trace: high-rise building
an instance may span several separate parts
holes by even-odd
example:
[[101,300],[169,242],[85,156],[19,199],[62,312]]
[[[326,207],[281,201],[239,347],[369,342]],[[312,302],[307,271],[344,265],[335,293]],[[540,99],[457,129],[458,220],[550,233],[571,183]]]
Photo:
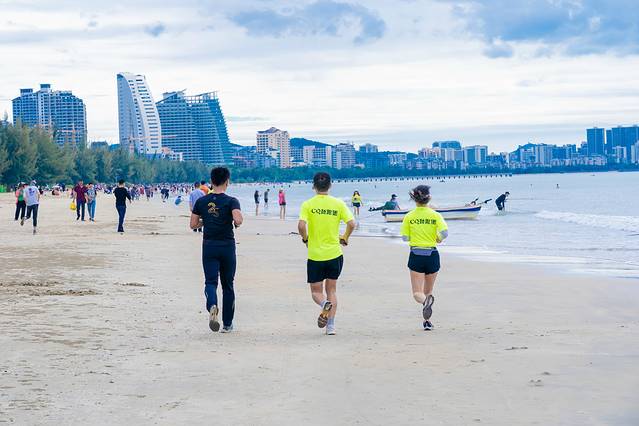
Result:
[[131,152],[135,152],[146,155],[160,154],[162,146],[161,139],[161,125],[158,112],[145,76],[131,73],[119,73],[117,76],[118,98],[119,128],[120,144]]
[[621,146],[625,148],[626,156],[626,160],[630,161],[631,148],[639,139],[639,126],[635,125],[625,127],[621,126],[615,127],[607,131],[607,150],[608,154],[615,154],[615,147]]
[[231,163],[231,146],[227,131],[226,123],[221,109],[219,99],[216,92],[205,93],[195,96],[186,96],[183,91],[164,93],[163,99],[156,104],[157,110],[160,118],[162,135],[162,145],[183,154],[184,160],[198,160],[206,164],[217,165]]
[[588,155],[592,156],[595,155],[605,155],[605,128],[596,128],[587,129],[587,137],[588,151]]
[[81,99],[73,95],[71,91],[53,91],[50,84],[41,84],[39,91],[35,92],[31,89],[21,89],[19,97],[13,99],[13,118],[14,124],[19,121],[29,126],[42,128],[51,133],[56,143],[61,146],[66,144],[79,145],[86,144],[87,137],[86,114],[85,105]]
[[[471,165],[484,164],[486,161],[486,157],[488,153],[488,147],[481,145],[477,145],[475,146],[469,146],[463,148],[463,155],[464,161],[467,165]],[[447,146],[444,148],[455,148],[452,146]]]
[[356,154],[353,144],[347,143],[340,143],[334,147],[334,162],[333,167],[337,169],[345,169],[354,167],[356,160],[355,154]]
[[377,153],[379,150],[378,146],[373,144],[367,143],[359,146],[359,152],[366,153]]
[[272,126],[270,129],[257,132],[256,141],[256,145],[257,153],[259,154],[271,156],[277,160],[278,167],[283,168],[291,168],[291,162],[290,139],[288,132],[280,130]]

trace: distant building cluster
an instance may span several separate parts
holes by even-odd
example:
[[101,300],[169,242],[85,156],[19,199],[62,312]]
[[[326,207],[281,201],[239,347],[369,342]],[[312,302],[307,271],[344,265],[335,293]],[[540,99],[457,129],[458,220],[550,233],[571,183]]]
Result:
[[[421,170],[517,169],[582,166],[605,166],[611,164],[639,164],[639,126],[620,126],[608,129],[594,127],[586,130],[586,140],[578,145],[553,145],[541,143],[527,143],[510,152],[490,153],[486,145],[462,146],[461,142],[456,140],[436,141],[414,153],[398,151],[380,151],[378,146],[368,143],[356,147],[353,143],[346,142],[333,145],[302,138],[291,138],[288,132],[274,127],[257,132],[254,146],[233,145],[229,139],[226,123],[217,93],[210,92],[188,97],[184,91],[166,92],[160,101],[156,102],[144,75],[120,72],[117,76],[119,144],[110,146],[106,141],[94,141],[90,147],[114,149],[118,147],[143,155],[170,159],[175,161],[194,160],[210,165],[226,164],[246,168],[260,168],[329,167],[337,169],[363,168],[372,169],[392,167]],[[79,146],[87,143],[86,109],[83,101],[68,91],[53,91],[50,84],[41,84],[39,90],[21,89],[19,97],[13,99],[13,122],[41,128],[51,133],[57,144]]]
[[639,126],[619,127],[608,130],[596,128],[586,130],[587,139],[578,146],[569,144],[560,146],[540,143],[530,143],[518,146],[513,152],[490,153],[487,145],[462,146],[461,142],[453,140],[433,142],[431,147],[422,148],[416,153],[397,151],[380,151],[378,146],[368,143],[355,147],[354,143],[341,143],[333,145],[301,138],[289,138],[289,133],[273,127],[257,133],[256,145],[251,147],[235,145],[233,149],[232,162],[235,166],[249,168],[290,167],[330,167],[338,169],[359,168],[372,169],[394,167],[409,169],[437,170],[498,169],[517,169],[582,166],[605,166],[609,164],[639,164]]

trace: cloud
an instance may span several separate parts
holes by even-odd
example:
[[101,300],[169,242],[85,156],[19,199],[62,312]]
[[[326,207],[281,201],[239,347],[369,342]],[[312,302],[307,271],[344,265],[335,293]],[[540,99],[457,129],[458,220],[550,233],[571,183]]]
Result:
[[166,31],[166,28],[164,24],[160,22],[158,22],[151,25],[145,27],[144,31],[148,34],[154,37],[158,37]]
[[541,45],[544,52],[548,52],[547,48],[558,47],[557,53],[572,56],[589,54],[612,53],[619,55],[633,55],[639,53],[639,10],[636,0],[533,0],[522,1],[502,0],[443,0],[452,4],[453,15],[464,21],[467,30],[483,39],[487,45],[484,54],[490,57],[503,57],[500,53],[507,53],[501,43],[507,45],[531,43]]
[[514,54],[514,50],[511,45],[500,40],[491,40],[491,42],[487,45],[483,51],[484,55],[490,58],[511,58]]
[[319,0],[313,3],[299,8],[280,11],[269,9],[245,11],[234,14],[229,17],[231,21],[237,25],[246,29],[249,35],[257,37],[269,36],[273,37],[322,35],[327,36],[337,37],[353,34],[353,42],[362,43],[382,38],[386,30],[386,23],[372,11],[361,5],[339,2],[331,0]]

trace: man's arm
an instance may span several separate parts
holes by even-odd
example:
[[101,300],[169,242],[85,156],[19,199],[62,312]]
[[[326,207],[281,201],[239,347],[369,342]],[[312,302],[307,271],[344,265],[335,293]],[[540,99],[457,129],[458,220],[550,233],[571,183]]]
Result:
[[301,237],[303,242],[307,245],[308,240],[307,225],[306,221],[302,220],[298,220],[298,232]]
[[242,225],[243,221],[243,216],[240,209],[233,209],[232,212],[233,221],[236,228],[237,228]]
[[348,243],[349,238],[354,230],[356,226],[356,223],[354,219],[352,219],[348,221],[346,225],[346,229],[344,233],[340,238],[340,243],[345,246],[349,244]]
[[200,216],[194,213],[191,214],[190,223],[190,228],[193,229],[197,229],[201,227],[202,225]]

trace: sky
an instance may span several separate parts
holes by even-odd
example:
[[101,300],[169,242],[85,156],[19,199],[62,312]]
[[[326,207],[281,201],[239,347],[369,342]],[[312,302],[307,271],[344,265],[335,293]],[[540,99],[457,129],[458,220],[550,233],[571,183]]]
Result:
[[639,123],[639,8],[636,0],[448,0],[144,0],[138,1],[0,0],[0,113],[11,113],[11,101],[21,89],[50,83],[53,89],[70,90],[85,101],[89,139],[118,142],[116,74],[123,71],[145,74],[156,102],[164,92],[186,89],[188,95],[218,91],[232,142],[246,145],[255,144],[255,132],[274,126],[289,131],[294,136],[330,142],[376,143],[383,149],[415,151],[437,140],[460,140],[464,145],[485,144],[496,153],[527,143],[581,143],[587,127],[605,127]]

